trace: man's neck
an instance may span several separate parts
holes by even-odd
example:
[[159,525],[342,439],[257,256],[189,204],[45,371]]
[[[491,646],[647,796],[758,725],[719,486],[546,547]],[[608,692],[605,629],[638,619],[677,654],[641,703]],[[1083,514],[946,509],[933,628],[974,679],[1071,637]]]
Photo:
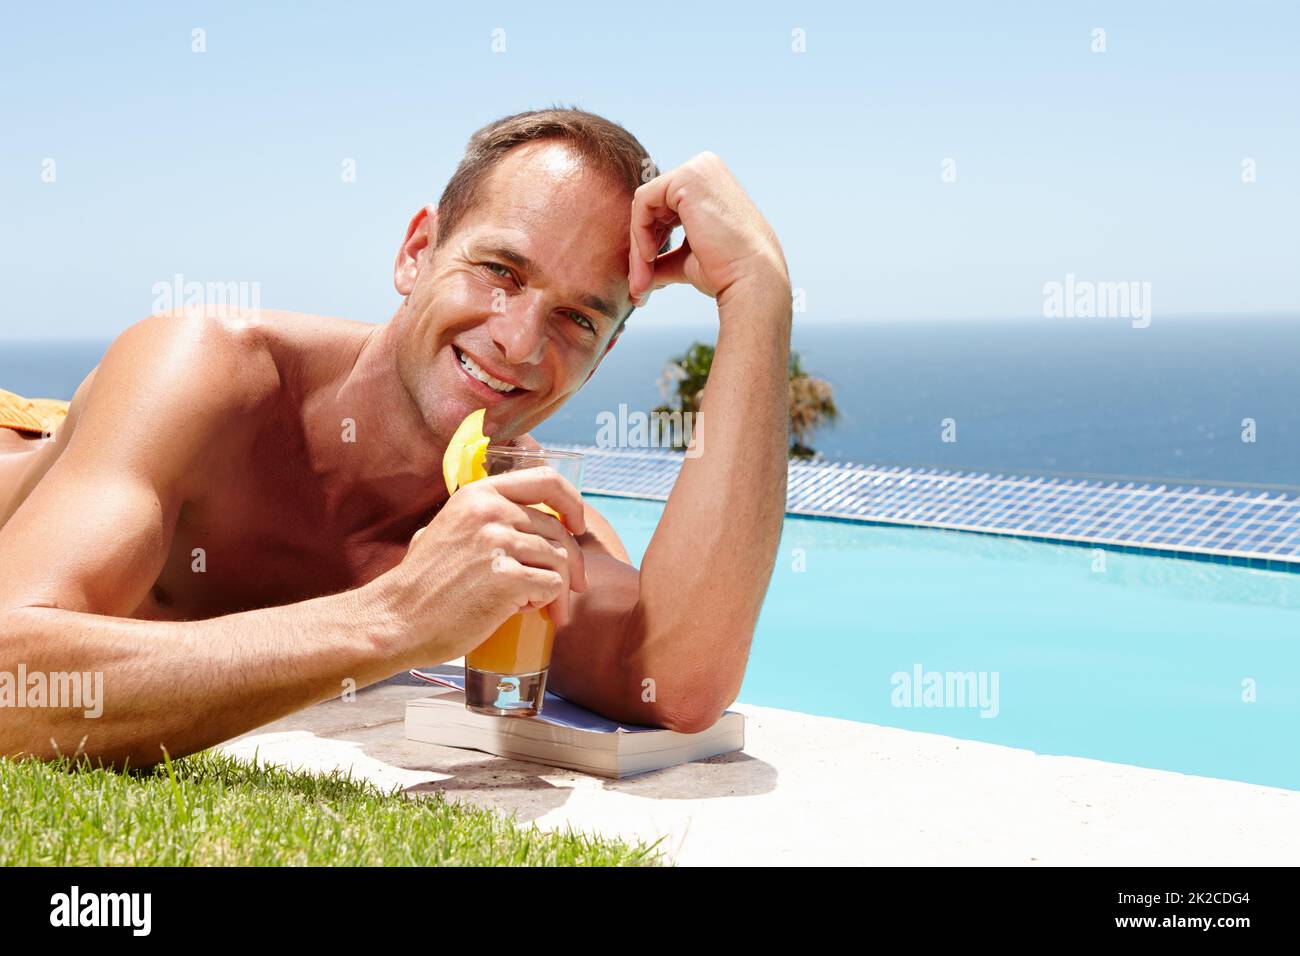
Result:
[[327,511],[338,516],[343,525],[362,533],[401,529],[430,515],[447,497],[441,474],[442,452],[398,375],[395,322],[391,322],[368,331],[355,354],[324,374],[319,384],[303,395],[302,420],[311,463],[325,486]]

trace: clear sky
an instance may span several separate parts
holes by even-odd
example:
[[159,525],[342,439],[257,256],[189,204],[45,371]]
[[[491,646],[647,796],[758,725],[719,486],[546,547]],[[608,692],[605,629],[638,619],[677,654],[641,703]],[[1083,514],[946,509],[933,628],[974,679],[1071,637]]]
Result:
[[[315,3],[236,11],[233,4],[26,4],[6,9],[0,34],[0,275],[4,292],[0,337],[113,335],[153,309],[155,284],[172,280],[258,283],[261,305],[383,322],[397,306],[390,268],[409,215],[438,195],[472,130],[500,115],[563,101],[601,113],[631,128],[665,169],[706,148],[724,157],[775,226],[807,306],[799,321],[1040,315],[1043,283],[1064,278],[1151,282],[1154,313],[1300,312],[1300,3],[844,3],[644,4],[446,4]],[[656,296],[643,321],[693,323],[711,314],[711,303],[685,288]],[[205,30],[206,53],[192,52],[194,28]],[[792,51],[795,29],[806,31],[806,53]],[[1096,28],[1105,29],[1105,53],[1092,52]],[[1246,159],[1254,160],[1256,183],[1242,183]],[[342,181],[346,159],[355,160],[356,182]],[[955,160],[956,182],[942,181],[946,159]],[[505,52],[491,50],[497,28],[504,30]]]

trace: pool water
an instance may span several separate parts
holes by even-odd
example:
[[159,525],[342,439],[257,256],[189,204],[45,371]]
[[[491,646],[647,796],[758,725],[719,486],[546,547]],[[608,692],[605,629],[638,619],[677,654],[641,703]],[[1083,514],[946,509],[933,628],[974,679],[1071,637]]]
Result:
[[[1017,747],[1300,790],[1300,576],[1211,563],[1128,554],[953,532],[788,517],[739,700],[749,703]],[[663,510],[660,502],[591,495],[587,498],[615,527],[638,565]]]

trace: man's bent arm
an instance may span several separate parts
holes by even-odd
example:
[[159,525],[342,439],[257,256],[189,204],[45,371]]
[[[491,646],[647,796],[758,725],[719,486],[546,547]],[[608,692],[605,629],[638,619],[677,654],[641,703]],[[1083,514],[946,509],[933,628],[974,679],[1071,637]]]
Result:
[[739,693],[758,616],[772,572],[783,524],[787,474],[789,411],[788,369],[792,302],[789,285],[779,281],[767,286],[732,287],[730,297],[719,303],[720,331],[700,414],[700,456],[687,457],[641,566],[640,597],[631,621],[631,668],[651,680],[660,709],[701,730],[712,724]]
[[699,456],[687,456],[638,572],[622,559],[616,537],[584,543],[589,590],[575,598],[575,623],[557,637],[551,684],[557,692],[614,719],[690,732],[707,729],[738,696],[760,607],[771,575],[783,522],[787,471],[789,410],[788,373],[792,294],[786,276],[773,272],[769,281],[752,280],[732,286],[718,299],[720,331],[697,427]]

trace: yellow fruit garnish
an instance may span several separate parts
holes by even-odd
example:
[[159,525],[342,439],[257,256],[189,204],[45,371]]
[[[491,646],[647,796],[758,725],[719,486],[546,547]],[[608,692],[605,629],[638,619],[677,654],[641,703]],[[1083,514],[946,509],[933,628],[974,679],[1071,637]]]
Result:
[[490,439],[482,434],[486,409],[479,409],[466,416],[454,433],[444,453],[443,472],[449,495],[454,493],[461,485],[486,477],[484,463]]
[[[453,435],[444,454],[443,473],[449,495],[454,493],[460,486],[488,476],[484,465],[490,440],[483,432],[486,409],[479,409],[469,414],[460,424]],[[528,506],[562,520],[560,513],[544,504],[539,503]]]

